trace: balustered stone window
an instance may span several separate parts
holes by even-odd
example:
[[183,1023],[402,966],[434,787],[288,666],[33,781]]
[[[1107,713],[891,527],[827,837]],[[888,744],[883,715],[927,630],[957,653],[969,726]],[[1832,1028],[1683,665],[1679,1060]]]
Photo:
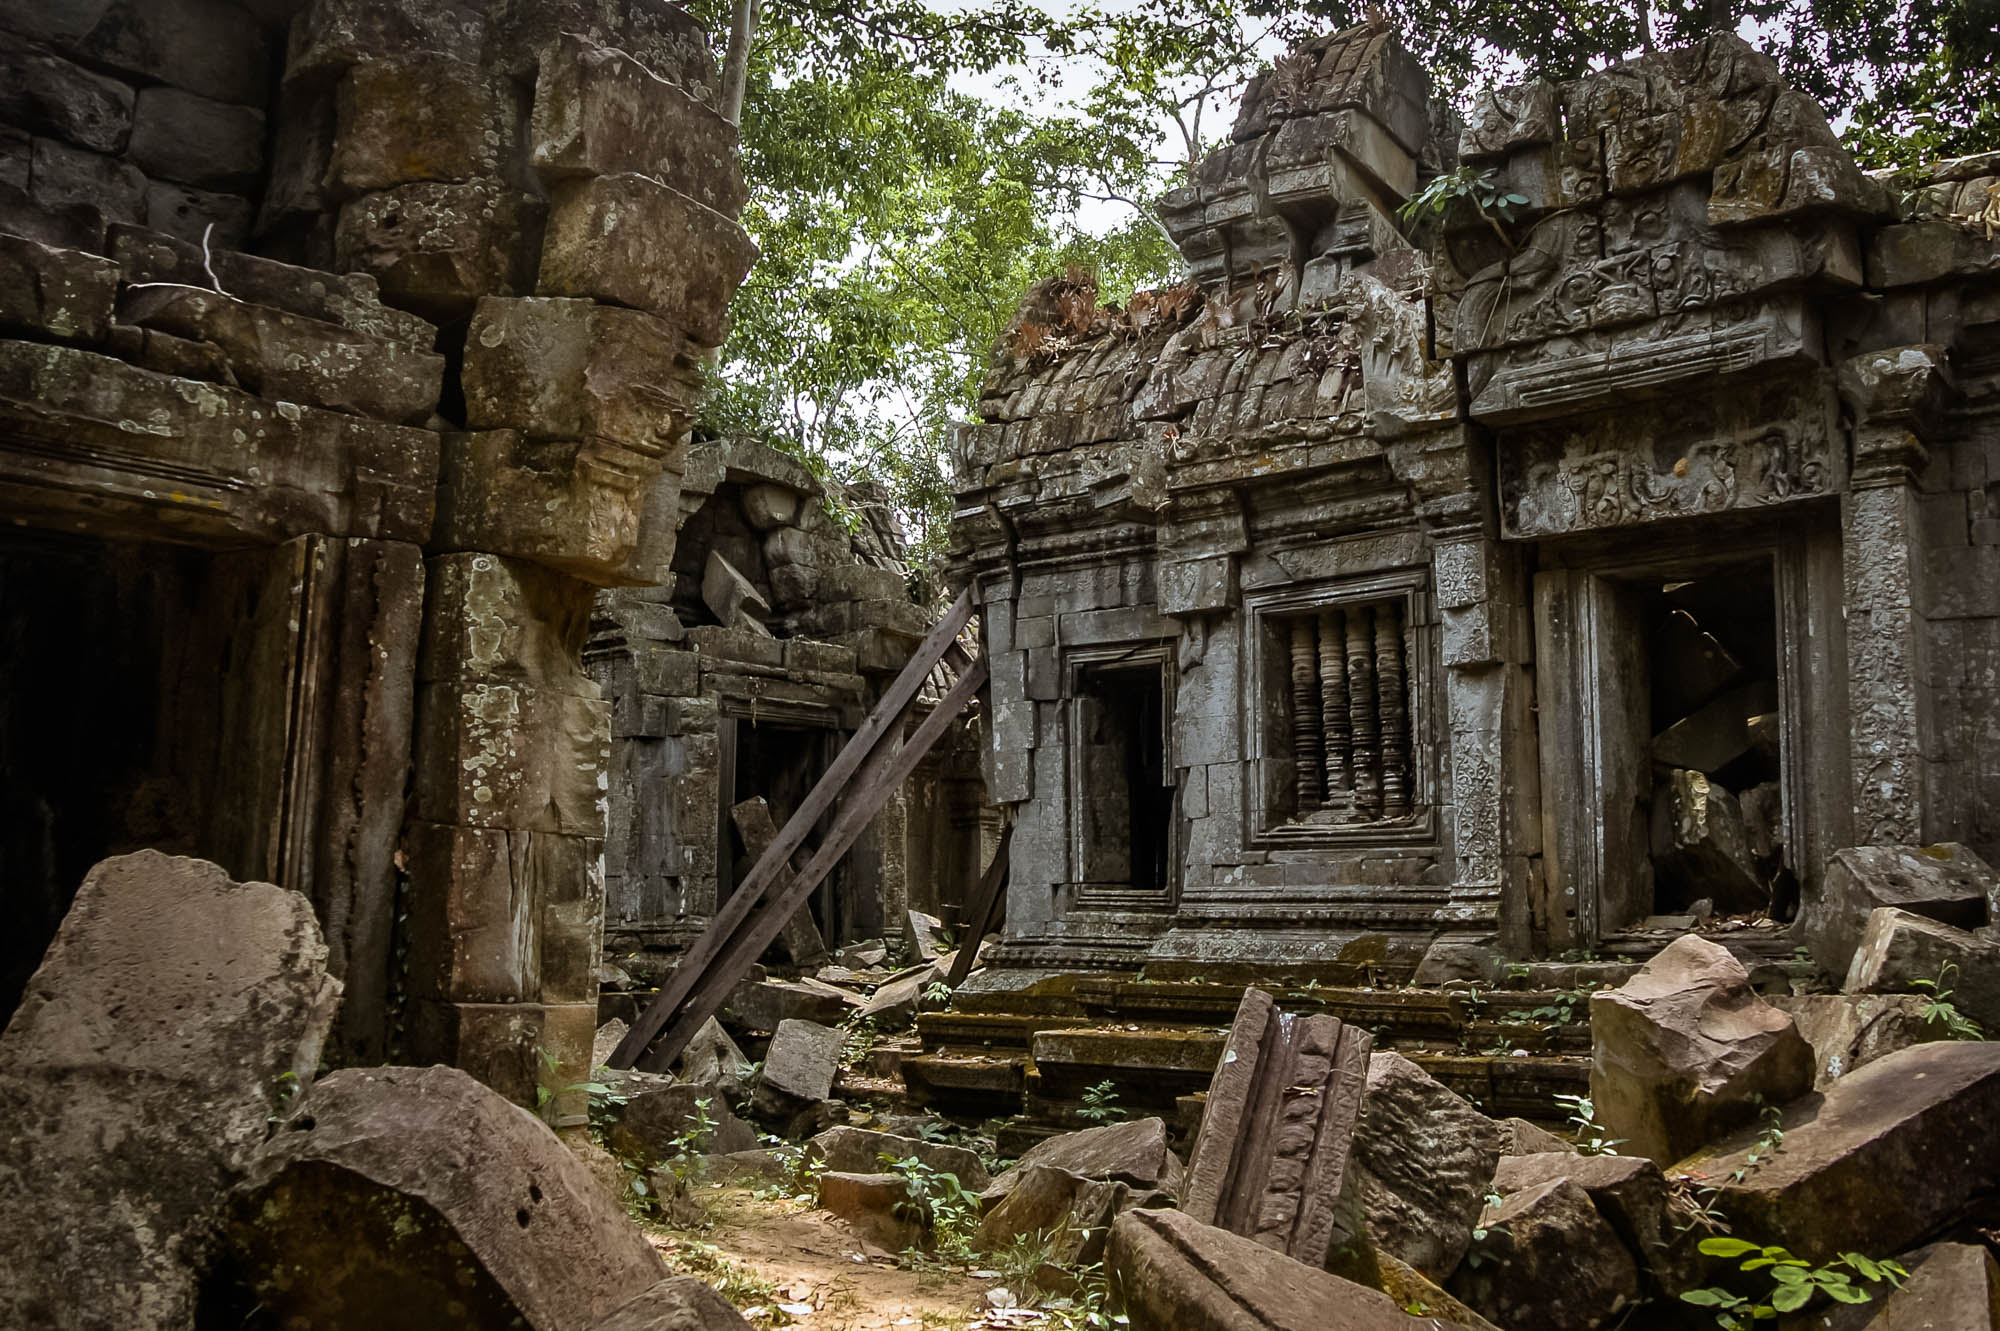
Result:
[[1255,620],[1263,659],[1259,702],[1264,831],[1281,841],[1381,840],[1386,836],[1429,836],[1431,810],[1418,729],[1423,719],[1417,704],[1429,673],[1417,644],[1427,639],[1414,621],[1418,599],[1413,589],[1390,594],[1329,598],[1304,606],[1283,603],[1266,608]]

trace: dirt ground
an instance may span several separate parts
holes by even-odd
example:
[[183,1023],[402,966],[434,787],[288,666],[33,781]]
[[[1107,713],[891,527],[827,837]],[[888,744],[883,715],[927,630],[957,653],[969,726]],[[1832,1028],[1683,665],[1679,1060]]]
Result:
[[758,1327],[798,1326],[820,1331],[876,1331],[887,1328],[911,1328],[920,1331],[965,1331],[988,1323],[985,1291],[995,1282],[963,1273],[905,1269],[894,1256],[852,1235],[841,1221],[801,1200],[760,1195],[744,1187],[707,1189],[708,1227],[701,1229],[648,1228],[649,1236],[672,1268],[714,1284]]

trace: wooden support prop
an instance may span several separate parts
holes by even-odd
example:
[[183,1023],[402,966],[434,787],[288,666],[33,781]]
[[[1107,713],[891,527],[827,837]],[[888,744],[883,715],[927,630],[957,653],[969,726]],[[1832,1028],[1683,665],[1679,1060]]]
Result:
[[1190,1160],[1181,1209],[1197,1220],[1237,1233],[1322,1270],[1330,1254],[1360,1238],[1358,1216],[1345,1213],[1354,1206],[1349,1149],[1365,1092],[1372,1041],[1368,1033],[1325,1014],[1282,1014],[1268,992],[1247,988],[1208,1092],[1203,1119]]
[[[732,807],[730,815],[753,861],[766,853],[777,836],[777,830],[766,800],[761,796],[754,796]],[[830,958],[823,939],[809,909],[802,908],[786,922],[781,933],[781,939],[794,964],[816,967],[824,964]],[[780,874],[773,891],[781,894],[790,881],[790,874]],[[795,854],[791,868],[798,867]]]
[[926,638],[873,710],[780,831],[776,840],[721,906],[712,921],[614,1051],[608,1065],[615,1069],[629,1068],[663,1030],[753,911],[812,830],[883,741],[897,732],[930,671],[953,644],[973,612],[969,591],[963,592]]
[[866,828],[890,796],[904,782],[987,680],[987,666],[979,660],[898,749],[880,745],[838,805],[833,826],[807,864],[795,874],[788,886],[743,922],[719,951],[718,959],[700,976],[663,1035],[638,1064],[645,1071],[663,1071],[726,1000],[731,990]]
[[975,962],[980,942],[999,922],[1010,865],[1010,847],[1014,824],[1011,817],[1005,822],[992,859],[976,887],[974,899],[966,916],[966,929],[945,981],[954,990],[963,983]]

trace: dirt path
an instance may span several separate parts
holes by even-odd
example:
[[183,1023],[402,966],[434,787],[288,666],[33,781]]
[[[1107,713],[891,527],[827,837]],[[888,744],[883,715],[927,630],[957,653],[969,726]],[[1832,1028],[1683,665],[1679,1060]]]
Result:
[[853,1236],[838,1219],[796,1201],[760,1196],[743,1187],[708,1191],[709,1228],[698,1231],[649,1228],[649,1236],[673,1269],[698,1276],[715,1286],[759,1327],[798,1326],[820,1331],[876,1331],[896,1327],[918,1331],[962,1331],[977,1324],[985,1310],[984,1292],[992,1282],[959,1274],[904,1270],[892,1255]]

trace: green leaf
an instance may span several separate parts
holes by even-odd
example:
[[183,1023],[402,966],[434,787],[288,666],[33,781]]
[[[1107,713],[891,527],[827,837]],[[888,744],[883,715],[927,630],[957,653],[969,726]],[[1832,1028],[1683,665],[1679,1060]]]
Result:
[[1810,1285],[1784,1285],[1773,1292],[1771,1305],[1776,1311],[1783,1312],[1795,1311],[1804,1306],[1812,1298],[1814,1290]]
[[1679,1296],[1682,1301],[1699,1306],[1731,1308],[1743,1302],[1741,1298],[1725,1290],[1714,1288],[1702,1288],[1685,1291]]
[[1737,1238],[1722,1236],[1714,1236],[1701,1240],[1697,1245],[1700,1252],[1708,1255],[1726,1258],[1738,1257],[1744,1254],[1761,1250],[1759,1245]]
[[1850,1285],[1827,1287],[1826,1292],[1836,1301],[1846,1304],[1860,1304],[1872,1301],[1872,1293]]

